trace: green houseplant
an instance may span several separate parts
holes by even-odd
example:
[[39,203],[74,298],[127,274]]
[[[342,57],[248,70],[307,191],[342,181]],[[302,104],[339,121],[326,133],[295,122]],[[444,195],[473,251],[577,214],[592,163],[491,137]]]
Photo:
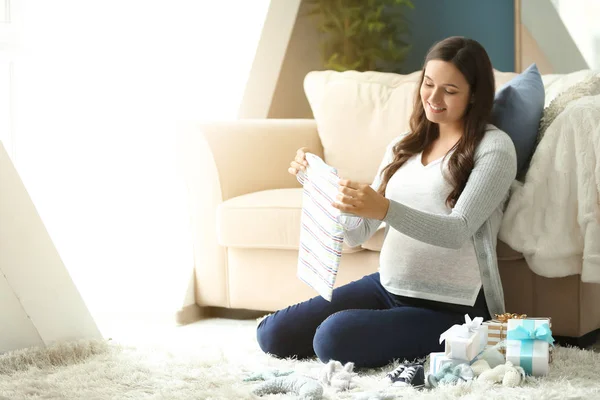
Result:
[[376,70],[388,72],[396,72],[405,58],[411,47],[403,38],[409,33],[409,24],[406,18],[406,10],[415,8],[411,0],[305,0],[309,7],[307,15],[311,17],[321,35],[320,46],[324,68],[338,71],[353,70],[363,71],[370,70]]

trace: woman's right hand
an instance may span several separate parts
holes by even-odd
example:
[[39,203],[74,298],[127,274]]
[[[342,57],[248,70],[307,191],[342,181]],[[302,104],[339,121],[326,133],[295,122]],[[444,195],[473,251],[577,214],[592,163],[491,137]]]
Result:
[[293,175],[296,175],[300,170],[305,171],[308,164],[305,155],[308,151],[308,148],[304,147],[298,149],[296,155],[294,159],[290,164],[290,168],[288,168],[288,172]]

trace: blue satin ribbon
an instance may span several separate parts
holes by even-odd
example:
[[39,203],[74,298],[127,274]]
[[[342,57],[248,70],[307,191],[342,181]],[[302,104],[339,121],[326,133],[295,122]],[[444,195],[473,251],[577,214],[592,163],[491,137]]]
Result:
[[[520,325],[512,330],[507,332],[507,339],[512,340],[541,340],[547,342],[552,346],[554,342],[548,323],[545,323],[535,328],[535,322],[531,321],[534,323],[532,325],[526,324],[530,326]],[[522,321],[525,323],[526,320]]]
[[522,319],[522,324],[507,332],[507,340],[517,340],[521,341],[520,361],[520,366],[531,376],[533,372],[533,349],[535,340],[539,340],[544,341],[553,346],[554,339],[552,336],[548,323],[544,323],[536,328],[534,320]]

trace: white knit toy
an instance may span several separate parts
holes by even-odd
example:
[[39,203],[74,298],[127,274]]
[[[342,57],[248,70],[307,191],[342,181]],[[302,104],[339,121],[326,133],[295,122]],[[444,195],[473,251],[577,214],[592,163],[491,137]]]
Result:
[[473,371],[480,381],[492,383],[502,383],[503,386],[512,387],[518,386],[525,380],[525,372],[521,366],[514,366],[512,362],[508,361],[504,364],[499,365],[491,369],[486,360],[479,360],[471,365]]
[[253,390],[253,393],[258,396],[262,396],[270,394],[275,394],[292,393],[297,394],[299,399],[306,400],[321,400],[323,397],[323,386],[315,379],[309,377],[296,375],[291,375],[289,376],[279,377],[268,380]]
[[358,386],[351,380],[358,375],[353,372],[354,364],[349,362],[344,365],[342,365],[340,361],[330,360],[326,366],[321,371],[320,380],[324,385],[332,387],[337,391],[341,391],[350,390],[355,388]]
[[298,398],[304,400],[322,400],[324,391],[324,386],[333,388],[336,392],[348,390],[358,387],[352,380],[358,374],[353,372],[354,364],[349,362],[344,365],[337,361],[332,360],[319,370],[319,380],[313,378],[309,376],[294,374],[287,376],[291,372],[268,371],[254,374],[244,380],[251,381],[263,380],[266,381],[253,390],[253,393],[258,396],[262,396],[270,394],[277,394],[292,393],[298,395]]

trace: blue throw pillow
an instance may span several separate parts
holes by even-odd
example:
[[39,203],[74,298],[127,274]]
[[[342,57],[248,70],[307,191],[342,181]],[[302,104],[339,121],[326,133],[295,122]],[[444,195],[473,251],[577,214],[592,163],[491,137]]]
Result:
[[538,70],[536,64],[532,64],[523,72],[508,82],[496,91],[492,112],[491,123],[510,136],[515,146],[517,158],[517,176],[522,176],[526,171],[527,165],[535,149],[537,134],[545,103],[545,93],[541,75]]

